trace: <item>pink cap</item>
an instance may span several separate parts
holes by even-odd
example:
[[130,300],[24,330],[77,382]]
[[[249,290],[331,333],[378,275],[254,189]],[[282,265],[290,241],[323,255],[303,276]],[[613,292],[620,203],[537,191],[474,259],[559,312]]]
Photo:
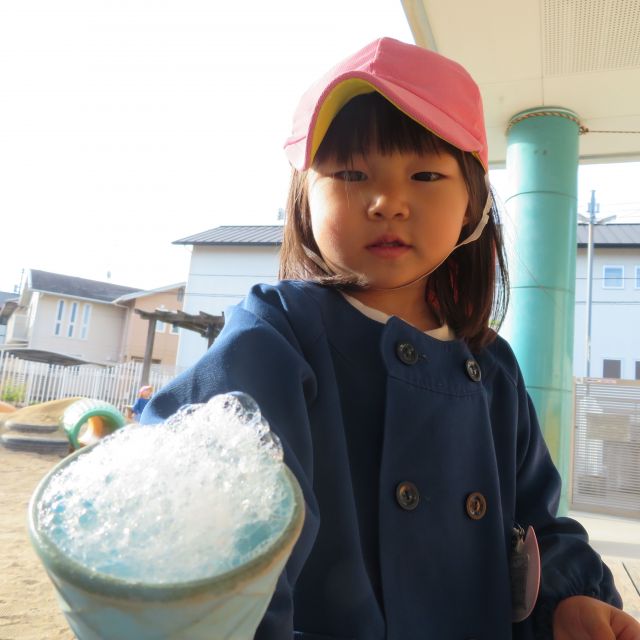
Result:
[[285,142],[285,152],[291,164],[298,170],[308,169],[333,119],[349,100],[358,95],[377,91],[400,110],[439,137],[459,149],[474,154],[487,172],[488,166],[488,153],[481,96],[477,85],[465,69],[457,63],[434,52],[389,38],[381,38],[371,43],[333,68],[305,92],[294,115],[292,135]]

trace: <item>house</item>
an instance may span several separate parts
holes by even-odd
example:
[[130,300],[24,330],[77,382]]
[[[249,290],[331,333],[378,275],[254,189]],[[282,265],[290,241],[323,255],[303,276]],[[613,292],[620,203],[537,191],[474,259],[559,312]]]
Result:
[[[640,224],[596,225],[593,277],[592,303],[591,376],[598,377],[640,379]],[[266,226],[223,226],[179,240],[174,244],[193,244],[193,250],[185,297],[185,311],[196,313],[201,310],[220,315],[228,305],[237,303],[255,282],[277,282],[279,248],[282,241],[282,225]],[[578,225],[577,236],[576,293],[574,344],[574,375],[583,376],[586,370],[585,363],[587,244],[587,225]],[[181,336],[178,352],[178,366],[189,366],[205,353],[207,343],[196,334]]]
[[[196,315],[201,311],[214,315],[221,315],[228,306],[238,303],[254,283],[275,283],[277,279],[280,246],[282,242],[282,225],[264,226],[222,226],[178,240],[172,244],[193,245],[183,308],[184,312]],[[177,359],[178,369],[185,368],[199,359],[207,350],[207,340],[194,332],[182,331],[180,336]]]
[[[171,309],[180,308],[180,299],[184,285],[175,285],[147,292],[136,288],[32,269],[28,269],[25,274],[20,293],[8,318],[5,343],[4,347],[19,347],[68,356],[82,361],[103,364],[113,364],[129,360],[142,360],[148,324],[133,312],[136,304],[146,309],[156,304]],[[157,353],[154,349],[153,361],[174,365],[178,336],[167,327],[158,327]]]
[[[594,226],[593,276],[592,283],[590,377],[634,379],[640,381],[640,224],[602,224]],[[588,281],[587,257],[588,225],[579,224],[577,232],[576,295],[574,334],[574,376],[586,376],[587,291]]]
[[[185,282],[159,288],[142,291],[137,291],[123,295],[113,301],[113,304],[129,309],[125,319],[124,336],[122,346],[121,361],[143,362],[144,358],[145,348],[147,340],[148,322],[142,319],[134,310],[154,311],[158,310],[175,311],[182,310],[183,301],[185,292]],[[178,328],[159,321],[156,323],[152,359],[152,364],[175,365],[178,346]]]

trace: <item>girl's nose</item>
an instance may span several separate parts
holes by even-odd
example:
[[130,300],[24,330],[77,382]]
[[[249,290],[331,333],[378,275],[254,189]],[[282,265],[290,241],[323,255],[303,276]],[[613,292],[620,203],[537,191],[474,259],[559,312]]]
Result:
[[367,214],[370,219],[406,219],[409,215],[409,204],[399,191],[381,191],[375,195],[371,199],[368,207]]

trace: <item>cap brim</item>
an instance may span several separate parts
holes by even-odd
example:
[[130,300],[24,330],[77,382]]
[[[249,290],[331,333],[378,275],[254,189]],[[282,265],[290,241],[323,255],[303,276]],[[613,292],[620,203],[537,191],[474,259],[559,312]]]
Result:
[[352,98],[366,93],[377,92],[382,95],[401,111],[438,137],[460,150],[473,153],[486,170],[488,169],[483,153],[482,143],[459,123],[437,107],[401,86],[378,77],[373,78],[365,72],[355,71],[339,77],[327,86],[317,101],[316,106],[305,135],[291,138],[286,142],[286,154],[292,165],[302,171],[310,167],[331,123],[338,113]]

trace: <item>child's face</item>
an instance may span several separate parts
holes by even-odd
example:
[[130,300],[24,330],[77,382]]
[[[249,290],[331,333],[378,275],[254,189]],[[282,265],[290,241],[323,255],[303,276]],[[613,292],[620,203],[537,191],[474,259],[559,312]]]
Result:
[[455,247],[466,219],[466,212],[469,199],[465,182],[457,160],[447,152],[419,154],[414,152],[397,152],[387,155],[373,151],[363,156],[354,156],[349,164],[341,164],[331,159],[317,163],[308,173],[308,195],[313,235],[326,262],[364,274],[372,287],[383,289],[396,287],[412,281],[439,265]]

